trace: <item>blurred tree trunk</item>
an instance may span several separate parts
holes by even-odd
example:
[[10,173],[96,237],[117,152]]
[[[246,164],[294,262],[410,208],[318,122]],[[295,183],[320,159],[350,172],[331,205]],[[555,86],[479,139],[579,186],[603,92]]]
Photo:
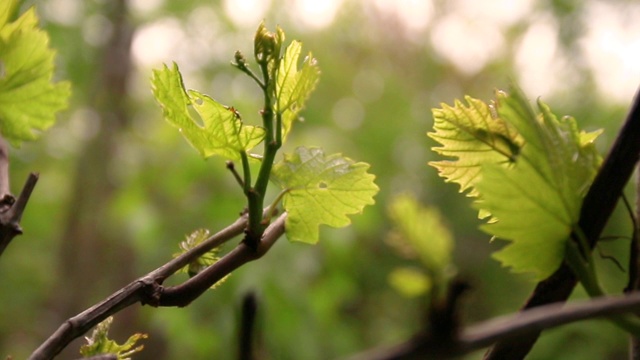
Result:
[[[120,134],[127,130],[131,122],[128,106],[128,83],[131,71],[130,51],[133,28],[127,18],[126,0],[104,2],[103,12],[112,24],[112,33],[101,52],[101,58],[92,85],[87,87],[92,95],[89,105],[100,115],[100,129],[98,135],[88,141],[79,155],[66,222],[63,227],[57,293],[52,295],[58,321],[62,322],[110,294],[136,277],[134,270],[135,255],[129,239],[124,231],[109,222],[109,204],[121,185],[113,171],[118,169],[117,156]],[[114,339],[122,341],[135,332],[144,331],[138,320],[138,307],[131,307],[116,316],[111,334]],[[61,354],[62,359],[78,357],[78,349],[82,341],[76,341]],[[146,351],[140,355],[148,357],[154,355]]]

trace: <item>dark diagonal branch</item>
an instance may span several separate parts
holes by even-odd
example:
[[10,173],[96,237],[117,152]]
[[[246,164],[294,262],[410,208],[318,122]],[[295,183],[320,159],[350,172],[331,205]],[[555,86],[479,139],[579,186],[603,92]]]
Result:
[[93,327],[108,317],[135,303],[148,304],[155,306],[185,306],[195,299],[219,280],[243,264],[259,258],[264,255],[284,232],[284,221],[287,214],[283,214],[266,229],[259,245],[258,252],[254,252],[242,243],[217,262],[181,285],[167,288],[162,287],[163,281],[171,275],[208,251],[244,232],[247,225],[247,218],[245,214],[232,224],[212,236],[200,245],[176,258],[155,270],[122,288],[101,302],[64,322],[30,357],[31,360],[40,360],[51,359],[69,344],[73,340],[81,336]]
[[545,329],[552,328],[583,320],[598,318],[633,312],[640,310],[640,293],[637,292],[629,295],[594,299],[588,301],[578,302],[565,306],[559,303],[541,306],[523,311],[519,313],[490,320],[468,328],[454,341],[443,344],[437,337],[420,335],[404,343],[389,348],[370,351],[354,356],[349,360],[385,360],[416,359],[439,359],[455,357],[484,348],[498,341],[508,341],[540,332]]
[[[622,128],[585,198],[581,210],[579,225],[588,240],[591,247],[595,245],[633,172],[634,168],[640,157],[640,93],[636,93],[633,103]],[[564,263],[558,270],[547,279],[539,283],[523,308],[527,309],[546,304],[566,301],[576,284],[577,279],[568,267]],[[539,330],[517,339],[498,343],[486,354],[485,359],[522,359],[528,353],[540,334]]]

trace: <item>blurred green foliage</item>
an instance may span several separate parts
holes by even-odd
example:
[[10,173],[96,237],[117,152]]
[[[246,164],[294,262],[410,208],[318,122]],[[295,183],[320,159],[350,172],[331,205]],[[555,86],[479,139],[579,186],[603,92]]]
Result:
[[[630,101],[611,96],[616,90],[600,83],[583,46],[590,26],[588,9],[596,2],[552,1],[530,3],[525,12],[508,21],[498,17],[476,21],[464,16],[476,9],[468,2],[426,1],[432,9],[424,26],[418,26],[377,2],[344,1],[329,26],[309,27],[287,2],[274,0],[262,17],[287,29],[287,39],[300,39],[318,60],[322,71],[320,82],[284,148],[285,153],[300,145],[322,146],[327,153],[341,152],[370,165],[380,191],[375,202],[346,229],[321,228],[321,243],[316,246],[281,241],[262,259],[237,270],[222,286],[205,294],[186,309],[135,307],[136,328],[120,334],[112,328],[112,336],[120,342],[133,332],[149,333],[144,349],[135,359],[234,359],[240,300],[248,290],[258,293],[262,346],[272,359],[329,359],[406,339],[418,329],[426,303],[420,298],[404,298],[387,283],[390,272],[399,266],[421,266],[396,255],[383,240],[391,226],[384,209],[396,193],[408,192],[421,201],[439,208],[455,239],[453,262],[473,287],[465,301],[464,318],[469,323],[516,311],[534,285],[530,278],[511,274],[488,257],[498,246],[477,230],[478,221],[469,199],[457,193],[457,186],[443,183],[426,163],[436,158],[428,149],[436,144],[424,135],[432,128],[430,109],[468,94],[484,100],[514,77],[531,97],[541,96],[559,114],[572,114],[585,129],[606,128],[596,144],[603,154],[613,140]],[[128,125],[112,136],[106,181],[112,189],[94,230],[114,234],[131,249],[120,254],[122,261],[99,269],[90,258],[83,270],[97,278],[117,274],[123,263],[131,263],[136,275],[119,277],[110,285],[95,285],[72,313],[61,313],[54,304],[68,289],[58,288],[64,228],[69,218],[79,215],[70,200],[84,183],[73,182],[80,158],[92,149],[89,145],[105,136],[109,117],[96,110],[103,47],[114,25],[109,16],[109,1],[46,0],[25,2],[24,7],[35,4],[57,52],[57,78],[70,80],[74,89],[70,107],[41,139],[12,152],[12,188],[15,193],[30,170],[42,174],[22,221],[25,234],[14,240],[0,260],[0,354],[24,358],[64,320],[107,296],[124,284],[168,261],[185,235],[198,228],[219,229],[235,219],[244,206],[242,193],[221,159],[202,160],[164,120],[149,91],[151,69],[174,60],[180,64],[187,84],[240,111],[248,124],[258,124],[260,96],[247,77],[229,65],[236,49],[251,54],[252,37],[260,18],[245,26],[225,3],[206,1],[131,1],[130,18],[136,30],[133,40],[134,69],[128,82]],[[529,358],[616,358],[626,350],[626,336],[603,321],[591,321],[546,332]],[[532,28],[552,29],[546,42],[557,42],[550,65],[537,74],[521,64]],[[611,292],[624,288],[624,275],[607,261],[600,261],[604,281]],[[606,234],[629,235],[631,222],[622,210],[614,216]],[[604,244],[604,251],[625,263],[626,239]],[[460,24],[483,26],[461,38],[453,35]],[[625,14],[632,2],[612,1],[612,13]],[[466,62],[454,61],[444,49],[468,55]],[[115,317],[114,326],[133,315],[125,313]],[[90,184],[93,173],[86,173],[78,178]],[[574,297],[585,296],[579,288]]]

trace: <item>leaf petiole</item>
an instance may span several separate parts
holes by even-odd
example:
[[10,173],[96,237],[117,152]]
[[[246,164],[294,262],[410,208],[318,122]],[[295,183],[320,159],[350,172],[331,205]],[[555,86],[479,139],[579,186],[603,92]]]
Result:
[[270,221],[277,213],[278,204],[282,201],[283,197],[292,189],[287,188],[287,189],[282,190],[274,200],[265,211],[264,222],[269,223]]
[[258,78],[256,74],[248,67],[246,61],[244,57],[240,51],[236,51],[235,56],[235,62],[231,62],[231,65],[235,67],[241,71],[246,74],[256,82],[263,90],[267,88],[264,82]]

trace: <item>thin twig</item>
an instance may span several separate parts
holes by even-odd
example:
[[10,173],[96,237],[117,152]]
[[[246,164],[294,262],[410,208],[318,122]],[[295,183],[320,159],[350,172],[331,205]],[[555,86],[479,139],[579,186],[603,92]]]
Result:
[[430,359],[440,359],[458,356],[487,347],[498,341],[507,341],[544,330],[579,321],[633,312],[640,310],[640,291],[626,296],[620,296],[600,298],[579,302],[575,302],[571,305],[553,304],[538,307],[510,315],[493,319],[468,328],[458,337],[457,341],[451,342],[445,347],[433,338],[421,334],[406,342],[389,348],[370,351],[352,356],[350,360]]
[[631,220],[633,229],[629,249],[629,269],[628,282],[624,292],[632,292],[637,289],[639,284],[640,268],[639,259],[640,251],[638,235],[638,224],[636,219],[636,215],[627,197],[623,194],[622,198],[623,202]]
[[232,174],[237,182],[244,191],[245,184],[242,178],[235,168],[235,166],[234,162],[229,160],[230,161],[226,161],[226,167]]
[[[164,305],[162,281],[205,253],[238,235],[242,234],[247,224],[247,216],[243,215],[233,223],[211,237],[196,247],[122,288],[104,300],[81,313],[67,320],[43,343],[32,354],[29,359],[36,360],[51,359],[62,350],[73,340],[81,336],[93,327],[108,317],[135,303]],[[226,275],[237,267],[227,267],[227,263],[245,263],[256,258],[256,254],[243,251],[232,250],[219,261],[202,272],[220,272]],[[261,246],[262,254],[266,252],[275,241],[284,231],[284,215],[266,231],[264,239],[265,246]],[[208,288],[213,284],[202,283],[199,285]],[[248,257],[243,259],[237,259],[237,257]],[[242,243],[239,247],[246,248]]]

